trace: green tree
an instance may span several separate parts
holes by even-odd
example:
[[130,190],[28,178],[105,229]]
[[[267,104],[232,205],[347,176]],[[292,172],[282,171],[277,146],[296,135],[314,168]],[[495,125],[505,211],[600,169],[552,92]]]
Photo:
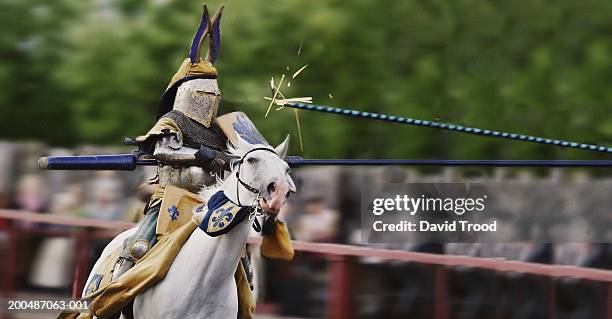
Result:
[[41,139],[54,144],[70,144],[78,140],[72,125],[72,117],[68,107],[65,87],[52,76],[66,47],[65,32],[81,11],[78,1],[64,0],[51,1],[29,0],[11,1],[0,1],[0,27],[3,31],[0,37],[0,108],[0,117],[3,123],[0,127],[0,136],[7,138],[30,139]]
[[[220,113],[244,110],[273,144],[280,141],[286,133],[293,133],[292,153],[300,153],[293,111],[285,109],[263,118],[268,102],[262,98],[270,95],[269,77],[291,76],[302,65],[309,64],[305,71],[282,90],[289,96],[311,96],[319,103],[514,132],[595,143],[612,143],[612,121],[607,118],[612,101],[609,88],[612,83],[612,2],[600,0],[485,1],[476,0],[396,1],[287,0],[283,1],[241,0],[228,3],[222,22],[222,52],[217,65],[223,97]],[[3,138],[39,138],[56,144],[87,143],[118,144],[122,136],[142,134],[152,125],[157,100],[186,54],[199,18],[201,3],[192,0],[152,1],[107,0],[76,5],[67,0],[53,2],[41,11],[41,1],[2,1],[4,37],[0,38],[0,80],[5,87],[0,94],[0,115],[16,119],[0,129]],[[594,158],[593,154],[525,143],[484,138],[422,128],[403,127],[330,115],[300,112],[306,157],[505,158]],[[214,11],[219,0],[208,4]],[[59,121],[62,127],[48,128]]]

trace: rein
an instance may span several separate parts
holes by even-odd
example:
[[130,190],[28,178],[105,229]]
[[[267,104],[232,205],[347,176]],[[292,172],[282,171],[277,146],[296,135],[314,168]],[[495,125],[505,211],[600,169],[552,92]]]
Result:
[[251,192],[257,195],[256,202],[251,206],[257,210],[261,211],[259,204],[260,191],[254,187],[245,182],[240,178],[240,174],[241,166],[245,159],[247,155],[253,152],[261,150],[271,152],[277,155],[275,151],[271,149],[262,147],[258,147],[251,150],[245,153],[239,161],[238,164],[238,168],[236,171],[236,179],[237,177],[236,189],[237,205],[243,207],[247,206],[242,205],[240,200],[239,193],[239,185],[242,185],[246,189]]

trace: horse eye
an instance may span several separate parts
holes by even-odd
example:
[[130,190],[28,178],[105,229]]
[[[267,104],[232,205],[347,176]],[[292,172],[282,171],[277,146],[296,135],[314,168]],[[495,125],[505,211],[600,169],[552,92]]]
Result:
[[249,164],[253,164],[258,161],[257,160],[257,159],[253,157],[249,158],[248,157],[247,161]]
[[290,174],[291,171],[288,167],[286,170],[286,174]]

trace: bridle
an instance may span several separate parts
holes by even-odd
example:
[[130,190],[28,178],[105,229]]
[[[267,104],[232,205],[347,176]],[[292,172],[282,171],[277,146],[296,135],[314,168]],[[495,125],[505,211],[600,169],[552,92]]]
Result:
[[258,147],[250,150],[244,154],[238,162],[238,167],[236,171],[236,177],[237,181],[236,185],[236,189],[237,205],[241,207],[248,207],[241,204],[239,193],[239,185],[241,185],[246,189],[251,192],[257,195],[255,202],[250,205],[254,210],[255,214],[251,214],[254,216],[260,213],[262,209],[259,203],[260,195],[260,190],[259,190],[240,179],[240,174],[241,166],[248,154],[257,151],[267,151],[272,153],[278,156],[274,150],[269,148],[262,147]]

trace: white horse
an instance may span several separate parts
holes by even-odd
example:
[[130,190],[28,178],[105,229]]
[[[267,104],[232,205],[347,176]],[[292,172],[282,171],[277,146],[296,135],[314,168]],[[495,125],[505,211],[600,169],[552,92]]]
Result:
[[[136,297],[133,305],[134,317],[151,319],[160,318],[236,318],[238,310],[237,290],[234,275],[253,222],[246,218],[229,232],[214,238],[197,228],[185,243],[170,268],[165,278]],[[264,211],[271,212],[278,212],[284,204],[290,192],[295,192],[295,186],[289,174],[289,165],[283,160],[288,147],[288,139],[275,148],[263,145],[252,145],[240,140],[234,145],[229,146],[228,154],[238,159],[233,165],[231,174],[220,182],[220,189],[224,191],[229,200],[242,206],[251,206],[258,199]],[[136,229],[130,229],[115,237],[107,246],[92,270],[87,282],[89,282],[102,260],[123,243],[124,239],[133,234]]]

